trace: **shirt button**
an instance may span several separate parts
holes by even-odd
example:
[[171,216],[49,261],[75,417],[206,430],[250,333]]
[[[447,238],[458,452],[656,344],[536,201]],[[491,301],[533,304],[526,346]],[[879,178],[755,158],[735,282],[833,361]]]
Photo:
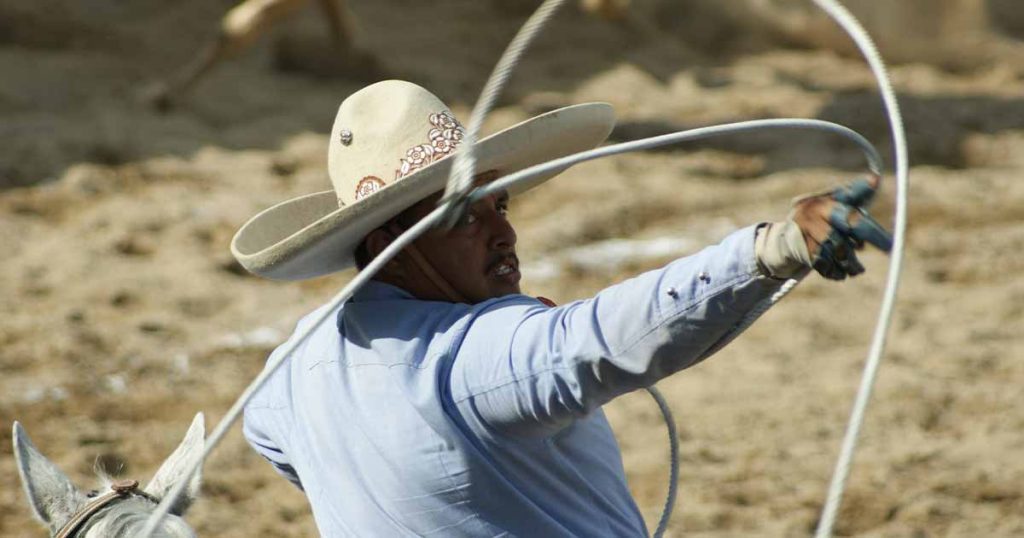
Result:
[[667,295],[673,298],[677,298],[679,294],[675,287],[669,287],[666,291]]
[[703,282],[709,282],[710,280],[710,275],[706,272],[701,272],[698,276],[699,280]]

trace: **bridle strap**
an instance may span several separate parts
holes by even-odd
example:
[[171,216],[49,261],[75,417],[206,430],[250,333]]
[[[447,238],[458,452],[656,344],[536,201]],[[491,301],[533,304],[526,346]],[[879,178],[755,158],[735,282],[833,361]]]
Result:
[[119,480],[112,483],[108,492],[95,498],[81,509],[55,534],[54,538],[69,538],[81,528],[83,524],[97,512],[118,499],[126,498],[134,493],[138,493],[138,482],[134,480]]

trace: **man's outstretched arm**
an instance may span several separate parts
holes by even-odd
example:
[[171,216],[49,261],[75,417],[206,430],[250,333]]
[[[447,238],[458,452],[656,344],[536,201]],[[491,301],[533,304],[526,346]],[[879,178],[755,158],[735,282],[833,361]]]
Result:
[[[498,431],[528,435],[549,435],[621,394],[650,385],[709,356],[738,335],[740,325],[781,286],[783,279],[812,266],[830,278],[853,276],[864,270],[852,253],[866,241],[877,242],[878,236],[862,237],[866,213],[859,210],[866,203],[864,189],[857,186],[797,200],[788,221],[743,229],[701,252],[606,289],[590,299],[551,309],[528,297],[504,298],[485,305],[459,344],[450,377],[452,398],[463,413],[474,413],[481,422]],[[837,248],[825,253],[822,246],[830,241]],[[851,209],[859,213],[850,218]]]
[[660,379],[696,363],[737,335],[736,326],[760,303],[776,291],[782,282],[762,275],[754,255],[755,227],[736,232],[717,245],[599,292],[595,297],[550,309],[534,299],[519,296],[490,303],[466,332],[451,372],[452,396],[458,406],[470,409],[492,428],[524,434],[551,434],[619,395],[656,383]]

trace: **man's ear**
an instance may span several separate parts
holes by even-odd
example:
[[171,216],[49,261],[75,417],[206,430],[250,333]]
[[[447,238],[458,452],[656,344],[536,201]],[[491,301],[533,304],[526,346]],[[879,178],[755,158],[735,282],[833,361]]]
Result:
[[87,500],[85,496],[73,485],[66,475],[36,449],[22,426],[16,421],[13,426],[13,436],[14,453],[24,490],[35,515],[53,531],[62,527]]
[[194,419],[182,442],[161,466],[150,483],[144,488],[145,492],[161,500],[179,481],[188,480],[188,485],[183,493],[171,507],[170,513],[177,515],[182,515],[197,497],[199,493],[201,477],[201,467],[197,469],[193,475],[187,477],[187,472],[202,456],[205,444],[204,437],[204,413],[198,413]]
[[[382,227],[374,230],[367,235],[365,239],[367,251],[371,259],[374,259],[390,245],[396,238],[391,232]],[[397,262],[397,258],[393,258],[385,266],[382,271],[393,276],[402,276],[401,264]]]

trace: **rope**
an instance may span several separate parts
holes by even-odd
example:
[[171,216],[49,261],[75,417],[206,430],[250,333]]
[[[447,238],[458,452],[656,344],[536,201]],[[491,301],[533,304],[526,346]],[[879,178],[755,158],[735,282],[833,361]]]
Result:
[[508,190],[517,184],[530,179],[591,160],[630,152],[647,150],[683,142],[700,140],[720,136],[777,128],[817,130],[836,134],[846,138],[858,145],[865,155],[869,169],[874,173],[881,168],[881,157],[869,142],[860,134],[845,126],[822,120],[795,118],[753,120],[698,128],[606,146],[580,152],[532,166],[507,175],[474,190],[468,198],[470,204],[500,190]]
[[646,389],[655,401],[659,408],[665,421],[670,445],[670,466],[668,490],[661,517],[653,537],[660,537],[664,535],[671,517],[677,495],[679,468],[679,448],[676,424],[670,407],[660,391],[656,387],[652,386]]
[[[208,438],[201,456],[161,501],[140,534],[141,538],[149,538],[209,455],[225,436],[252,397],[310,334],[397,254],[427,230],[458,215],[468,204],[490,193],[576,163],[612,155],[716,136],[769,128],[802,128],[829,131],[848,138],[862,148],[872,172],[881,173],[881,160],[875,149],[863,136],[843,126],[818,120],[794,119],[761,120],[695,129],[585,151],[528,168],[471,191],[473,164],[472,150],[484,116],[529,43],[564,0],[546,0],[518,33],[499,62],[474,110],[467,139],[456,158],[442,203],[426,217],[402,234],[337,294],[305,330],[300,331],[276,358],[271,360],[239,397]],[[894,250],[883,312],[872,348],[872,357],[880,356],[891,317],[892,303],[898,279],[905,224],[905,202],[898,201]],[[663,533],[670,517],[676,491],[678,449],[670,410],[655,390],[652,394],[665,416],[672,439],[672,483],[665,509],[655,536]],[[898,194],[904,194],[906,189],[906,160],[901,123],[894,121],[899,183]],[[898,117],[898,110],[876,52],[868,58],[879,79],[890,115]],[[759,315],[794,287],[796,280],[788,282],[771,300],[758,307]],[[846,11],[830,0],[814,0],[826,10],[832,9],[841,14]],[[866,380],[870,371],[873,381],[878,359],[874,357],[865,373]],[[849,461],[836,469],[843,469],[843,477],[838,487],[837,506]],[[870,396],[870,383],[863,398],[865,402],[854,409],[855,418]],[[870,40],[860,28],[858,44],[865,40],[872,51]],[[828,11],[845,28],[844,19]],[[829,536],[831,523],[823,535],[820,527],[818,536]],[[757,317],[752,311],[747,325]],[[844,443],[844,454],[853,450]],[[855,430],[850,444],[855,446]],[[859,429],[860,417],[854,430]]]
[[888,278],[881,308],[861,382],[848,424],[815,537],[820,538],[830,537],[842,498],[860,431],[885,347],[886,339],[891,324],[896,295],[902,270],[907,218],[907,195],[909,184],[909,170],[907,146],[903,123],[898,104],[884,64],[876,47],[867,33],[855,17],[836,0],[814,0],[817,5],[827,13],[851,36],[866,59],[878,83],[892,131],[896,165],[896,200],[894,230],[894,243],[890,259]]

